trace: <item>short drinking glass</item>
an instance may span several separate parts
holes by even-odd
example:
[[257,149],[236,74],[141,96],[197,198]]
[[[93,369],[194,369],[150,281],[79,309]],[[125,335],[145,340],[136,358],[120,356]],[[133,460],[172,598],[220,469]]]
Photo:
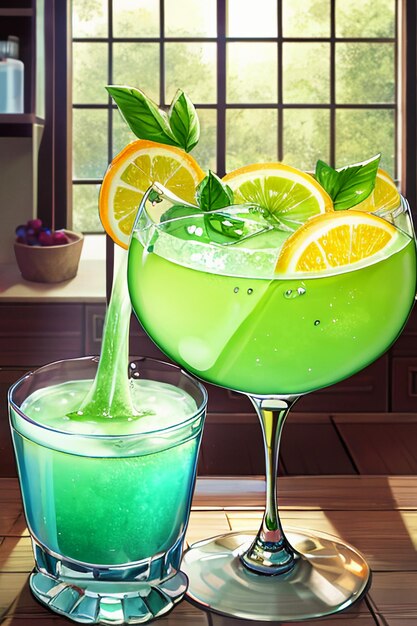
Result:
[[150,359],[139,359],[129,363],[133,400],[142,410],[140,418],[120,421],[109,419],[107,423],[69,419],[68,414],[77,410],[96,373],[98,358],[88,357],[49,364],[23,377],[9,391],[10,418],[25,512],[33,545],[35,568],[29,582],[36,598],[55,611],[79,622],[116,624],[145,622],[170,610],[183,596],[187,588],[187,577],[179,569],[195,480],[197,460],[208,395],[204,387],[178,367]]

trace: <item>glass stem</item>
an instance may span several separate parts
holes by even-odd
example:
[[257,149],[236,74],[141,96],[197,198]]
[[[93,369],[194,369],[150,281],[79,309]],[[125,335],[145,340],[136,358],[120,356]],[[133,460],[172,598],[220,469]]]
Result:
[[260,574],[273,575],[284,573],[293,568],[298,556],[285,537],[279,516],[277,504],[277,477],[279,450],[279,446],[283,425],[290,409],[299,397],[293,396],[281,397],[271,396],[263,397],[249,396],[254,406],[261,424],[264,442],[266,466],[266,504],[264,516],[258,534],[249,549],[240,557],[243,563],[247,568]]

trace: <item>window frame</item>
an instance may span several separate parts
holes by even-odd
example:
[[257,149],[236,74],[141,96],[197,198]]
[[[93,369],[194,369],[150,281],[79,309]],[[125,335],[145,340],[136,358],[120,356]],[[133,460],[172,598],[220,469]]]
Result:
[[[335,104],[335,44],[342,39],[335,36],[335,12],[336,0],[330,0],[331,10],[331,37],[319,38],[282,38],[282,0],[277,0],[278,10],[278,37],[252,38],[226,37],[227,20],[225,0],[217,0],[217,38],[164,37],[164,0],[159,0],[161,13],[159,38],[126,38],[130,42],[158,42],[160,47],[160,69],[159,88],[160,104],[165,104],[164,42],[217,42],[217,105],[198,104],[199,108],[216,109],[217,125],[217,171],[221,176],[225,173],[226,121],[226,110],[247,108],[266,109],[276,109],[278,116],[278,159],[282,158],[283,111],[290,108],[329,109],[331,117],[330,136],[330,162],[335,163],[335,114],[338,109],[397,109],[396,122],[396,148],[402,193],[407,197],[415,215],[417,215],[417,126],[416,122],[417,88],[415,78],[417,67],[417,0],[398,0],[398,9],[396,38],[398,42],[397,57],[399,73],[397,77],[396,100],[394,104],[373,105],[367,104]],[[282,63],[282,44],[288,42],[325,42],[330,44],[331,55],[330,76],[331,91],[329,104],[288,104],[283,102],[282,72],[278,71],[278,102],[269,104],[226,103],[226,43],[236,41],[277,42],[278,63]],[[50,176],[52,161],[55,160],[55,222],[58,227],[72,226],[72,109],[71,86],[72,77],[71,56],[72,52],[71,11],[71,0],[59,4],[59,10],[54,12],[54,0],[47,0],[45,9],[47,26],[46,41],[47,76],[46,123],[40,154],[39,214],[51,215],[51,194],[45,192],[47,185],[41,183]],[[108,110],[108,162],[112,160],[112,110],[117,107],[110,103],[102,105],[77,105],[73,108],[100,108]],[[51,121],[52,92],[55,97],[55,143],[57,147],[54,159],[51,152],[52,134]],[[113,40],[112,23],[112,0],[108,0],[109,33],[107,38],[90,38],[89,42]],[[393,38],[341,38],[348,42],[392,42]],[[75,184],[100,183],[98,179],[83,179]],[[110,83],[112,71],[112,60],[110,55],[108,69],[108,78]],[[55,64],[52,63],[53,49],[52,40],[55,36]],[[116,38],[116,42],[123,42],[125,38]]]

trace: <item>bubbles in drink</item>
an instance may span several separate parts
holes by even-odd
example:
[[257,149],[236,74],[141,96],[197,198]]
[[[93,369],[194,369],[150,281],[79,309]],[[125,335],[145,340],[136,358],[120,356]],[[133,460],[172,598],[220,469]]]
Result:
[[239,291],[239,287],[235,287],[234,289],[234,293],[238,293]]
[[253,289],[251,288],[250,287],[247,291],[247,294],[250,295],[253,293]]
[[319,321],[318,319],[314,321],[314,326],[316,326],[320,325],[320,319]]
[[301,286],[296,289],[287,289],[284,294],[284,297],[288,299],[293,299],[303,295],[306,293],[306,289]]

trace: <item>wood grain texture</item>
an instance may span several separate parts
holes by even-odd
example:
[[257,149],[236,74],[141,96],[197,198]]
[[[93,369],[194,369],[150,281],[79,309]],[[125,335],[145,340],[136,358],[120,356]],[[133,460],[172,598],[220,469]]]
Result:
[[417,475],[417,414],[385,414],[358,415],[335,415],[333,421],[360,474],[379,474],[383,475],[404,474]]
[[234,619],[212,614],[210,626],[264,626],[268,623],[268,626],[305,626],[310,623],[313,626],[376,626],[376,622],[368,610],[368,614],[360,614],[356,612],[356,609],[352,609],[347,612],[334,616],[312,621],[292,622],[278,622],[250,621],[238,619]]
[[[389,510],[408,509],[412,510],[417,508],[417,479],[413,476],[298,476],[296,477],[281,477],[278,482],[279,507],[297,509],[342,510],[358,511],[365,510]],[[265,500],[265,480],[261,477],[232,478],[228,477],[216,478],[200,477],[197,482],[193,503],[194,508],[210,506],[246,508],[251,506],[262,510]]]
[[375,612],[388,616],[398,617],[401,615],[405,617],[413,617],[417,624],[417,572],[403,572],[375,572],[373,576],[372,585],[369,594],[369,599]]
[[[373,570],[373,581],[367,598],[343,613],[313,622],[321,626],[417,626],[417,477],[393,477],[329,476],[325,477],[282,477],[281,482],[281,499],[285,503],[282,513],[284,528],[295,526],[318,530],[341,537],[363,552]],[[27,583],[28,575],[33,566],[31,544],[25,528],[17,480],[4,478],[0,483],[0,617],[2,626],[64,626],[70,622],[48,611],[32,597]],[[198,481],[187,537],[189,543],[234,530],[258,529],[262,517],[264,483],[262,479],[203,479]],[[183,602],[159,622],[168,626],[263,626],[264,622],[250,622],[232,619],[205,613],[187,602]],[[292,626],[302,626],[305,622],[297,624],[293,622]],[[284,623],[275,626],[290,626]]]

